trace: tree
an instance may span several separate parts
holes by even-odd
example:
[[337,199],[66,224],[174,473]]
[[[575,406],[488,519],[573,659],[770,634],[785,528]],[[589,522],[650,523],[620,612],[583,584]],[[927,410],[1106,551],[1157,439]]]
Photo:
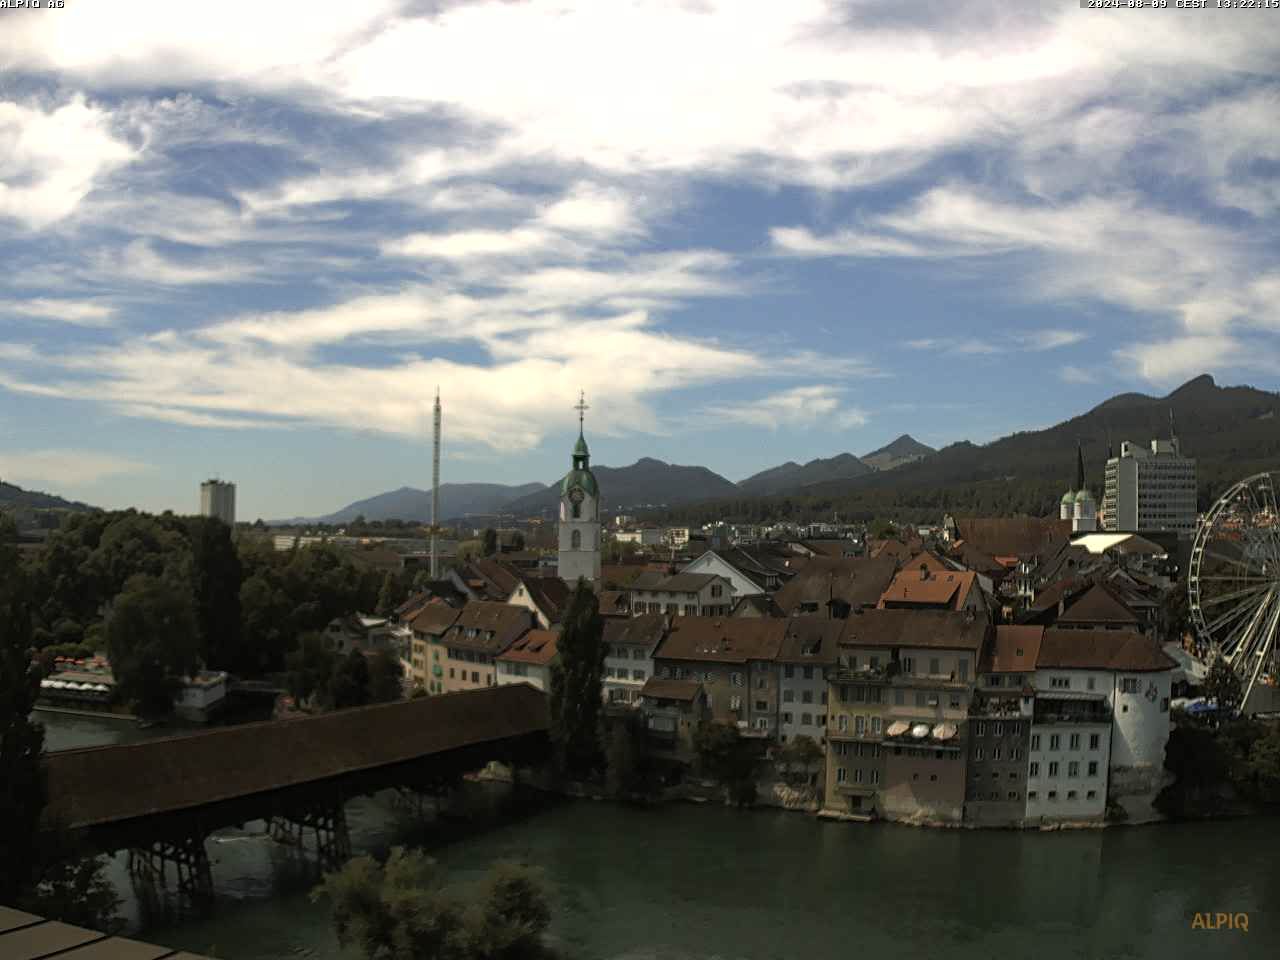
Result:
[[395,598],[395,576],[389,570],[385,575],[379,592],[375,612],[378,617],[386,617],[390,615],[396,605]]
[[756,799],[755,769],[756,757],[750,742],[742,739],[736,727],[722,722],[708,722],[700,725],[695,732],[694,745],[700,771],[718,782],[727,791],[730,801],[739,805],[750,805]]
[[40,761],[44,738],[44,728],[29,719],[38,692],[39,672],[33,668],[30,653],[32,633],[27,574],[10,539],[14,532],[6,518],[0,517],[0,596],[0,865],[0,904],[13,904],[30,879],[37,852],[37,838],[42,812],[46,802],[46,789]]
[[606,787],[611,795],[624,798],[647,795],[650,791],[650,760],[646,733],[643,718],[636,715],[628,714],[612,720],[606,753]]
[[482,538],[482,556],[487,557],[495,555],[498,550],[498,537],[496,531],[492,528],[486,528],[483,533]]
[[240,558],[231,535],[231,528],[217,518],[195,517],[188,520],[192,560],[192,581],[197,622],[203,659],[209,666],[241,674],[257,672],[256,657],[242,645],[241,587],[243,574]]
[[511,542],[512,551],[524,551],[526,544],[525,538],[522,532],[517,531],[512,535]]
[[602,699],[602,680],[606,651],[603,641],[603,620],[600,616],[597,597],[584,580],[580,579],[568,603],[558,643],[559,662],[552,667],[550,702],[552,740],[563,768],[572,775],[588,775],[597,768],[600,758],[599,727]]
[[1225,659],[1220,656],[1215,659],[1208,672],[1204,685],[1206,696],[1217,705],[1217,721],[1221,722],[1235,715],[1241,704],[1243,691],[1240,679]]
[[368,663],[363,653],[358,650],[352,650],[343,658],[336,661],[328,685],[328,700],[334,709],[344,709],[368,704],[370,700],[370,673]]
[[106,641],[118,692],[144,718],[165,717],[172,712],[174,696],[183,677],[191,675],[197,665],[197,625],[190,587],[169,577],[164,578],[141,574],[130,579],[114,602],[106,623]]
[[327,697],[329,677],[333,676],[336,658],[329,640],[322,633],[311,631],[301,635],[296,649],[286,656],[286,686],[296,703],[301,707],[306,705],[318,691]]
[[368,691],[369,702],[374,703],[394,702],[403,698],[403,686],[404,672],[399,657],[387,650],[379,650],[368,660],[367,667],[369,680]]
[[1280,802],[1280,724],[1273,723],[1268,732],[1253,743],[1249,755],[1249,769],[1256,782],[1261,798],[1268,802]]
[[805,735],[798,735],[781,747],[775,756],[778,771],[785,783],[793,787],[798,787],[808,783],[813,767],[823,762],[824,754],[821,748],[812,738]]
[[328,874],[312,894],[312,900],[328,899],[337,938],[343,946],[354,946],[366,960],[389,958],[438,958],[442,960],[515,960],[549,955],[540,941],[552,918],[543,880],[536,870],[506,861],[495,864],[477,886],[447,887],[443,868],[420,851],[409,852],[394,847],[384,866],[366,855],[349,861],[340,871]]

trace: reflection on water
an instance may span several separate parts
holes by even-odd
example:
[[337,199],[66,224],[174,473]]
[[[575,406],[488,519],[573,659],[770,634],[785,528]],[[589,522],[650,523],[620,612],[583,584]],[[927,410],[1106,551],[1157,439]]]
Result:
[[[382,853],[394,843],[425,843],[458,880],[474,879],[499,857],[524,860],[544,868],[556,902],[552,934],[567,956],[584,960],[748,960],[845,958],[862,955],[982,958],[1155,957],[1271,957],[1278,941],[1275,914],[1280,898],[1280,874],[1275,865],[1277,821],[1260,819],[1144,828],[1054,832],[925,830],[894,826],[828,823],[792,813],[686,806],[646,809],[591,802],[528,801],[526,816],[504,818],[478,831],[449,822],[424,827],[386,793],[347,804],[354,849]],[[147,931],[154,941],[231,960],[344,959],[331,933],[325,906],[308,900],[315,873],[308,857],[263,837],[263,823],[212,836],[208,846],[219,901],[212,917]],[[1190,930],[1197,911],[1248,911],[1251,932]],[[501,805],[507,788],[474,788],[476,801]]]

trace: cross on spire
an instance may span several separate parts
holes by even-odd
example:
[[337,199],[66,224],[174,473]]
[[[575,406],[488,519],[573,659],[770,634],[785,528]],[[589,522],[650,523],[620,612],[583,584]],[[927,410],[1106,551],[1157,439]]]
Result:
[[573,407],[579,412],[580,436],[583,434],[583,427],[584,413],[590,407],[585,402],[585,393],[580,390],[579,402]]

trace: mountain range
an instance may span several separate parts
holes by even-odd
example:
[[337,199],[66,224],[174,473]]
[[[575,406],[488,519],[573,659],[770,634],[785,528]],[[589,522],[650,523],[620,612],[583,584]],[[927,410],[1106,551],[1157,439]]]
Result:
[[[413,522],[429,523],[431,518],[431,491],[407,486],[352,503],[329,515],[315,518],[298,518],[277,523],[284,524],[310,522],[337,524],[349,523],[362,516],[368,521],[396,519]],[[459,519],[472,514],[493,514],[499,512],[507,503],[536,493],[544,488],[543,484],[534,482],[518,485],[479,483],[442,483],[439,488],[441,521]]]
[[18,486],[0,480],[0,508],[63,509],[77,511],[86,511],[96,509],[86,504],[75,501],[70,501],[55,495],[42,492],[25,490]]

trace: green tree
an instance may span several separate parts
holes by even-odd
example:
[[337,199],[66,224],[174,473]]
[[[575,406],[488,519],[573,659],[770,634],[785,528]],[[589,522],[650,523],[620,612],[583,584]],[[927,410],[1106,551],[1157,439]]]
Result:
[[393,848],[384,866],[367,856],[352,859],[341,870],[327,875],[311,896],[313,900],[328,900],[337,937],[344,946],[354,947],[365,960],[392,960],[396,958],[435,958],[439,960],[512,960],[549,956],[540,941],[552,918],[544,882],[537,870],[504,861],[494,865],[478,885],[448,887],[443,869],[422,852]]
[[333,676],[336,658],[329,640],[322,633],[311,631],[301,635],[296,649],[286,656],[286,686],[297,704],[301,707],[306,706],[318,692],[327,698],[329,677]]
[[584,580],[580,578],[569,600],[558,642],[559,662],[552,667],[550,697],[551,735],[559,759],[565,771],[576,776],[588,775],[598,767],[600,759],[599,724],[602,700],[602,680],[606,650],[603,641],[603,620],[600,616],[597,597]]
[[32,629],[27,576],[11,538],[15,532],[7,518],[0,517],[0,865],[0,904],[13,904],[30,879],[36,857],[38,828],[47,797],[40,761],[44,737],[43,727],[29,719],[37,694],[40,674],[32,664],[31,651]]
[[643,716],[628,714],[611,720],[606,757],[606,787],[611,795],[622,798],[647,796],[651,791],[651,762]]
[[209,666],[239,674],[257,673],[259,665],[255,655],[242,644],[241,589],[243,574],[240,557],[233,542],[231,528],[216,518],[196,517],[188,520],[192,566],[192,578],[196,615],[203,659]]
[[1204,688],[1207,697],[1213,701],[1218,707],[1216,719],[1219,723],[1234,716],[1241,705],[1243,690],[1239,677],[1223,657],[1217,657],[1211,666],[1205,679]]
[[358,650],[352,650],[344,657],[336,661],[328,685],[328,700],[334,709],[343,709],[365,705],[370,702],[370,673],[368,663],[363,653]]
[[1280,724],[1272,723],[1268,732],[1253,743],[1249,755],[1249,769],[1257,785],[1260,797],[1270,803],[1280,802]]
[[498,539],[497,532],[492,528],[486,528],[483,533],[482,538],[482,556],[488,557],[495,555],[498,551]]
[[403,698],[404,689],[403,684],[404,675],[403,668],[398,657],[388,650],[378,650],[368,661],[369,688],[368,688],[369,702],[376,703],[394,702]]
[[512,535],[511,546],[514,551],[524,551],[526,544],[524,533],[517,531]]
[[106,623],[106,641],[118,691],[140,716],[151,718],[164,717],[172,712],[174,695],[180,685],[180,678],[190,675],[197,666],[197,625],[190,587],[170,577],[162,578],[139,573],[128,581],[123,592],[115,599]]
[[798,787],[808,783],[814,768],[824,760],[824,754],[821,748],[812,738],[805,735],[798,735],[779,748],[775,756],[778,771],[784,782],[793,787]]
[[375,612],[378,617],[388,617],[398,604],[396,600],[396,579],[393,573],[389,571],[385,574],[378,596]]
[[722,722],[705,722],[695,730],[694,745],[700,772],[718,782],[727,793],[731,802],[740,805],[749,805],[755,801],[757,790],[755,780],[756,757],[752,744],[742,739],[736,727]]

